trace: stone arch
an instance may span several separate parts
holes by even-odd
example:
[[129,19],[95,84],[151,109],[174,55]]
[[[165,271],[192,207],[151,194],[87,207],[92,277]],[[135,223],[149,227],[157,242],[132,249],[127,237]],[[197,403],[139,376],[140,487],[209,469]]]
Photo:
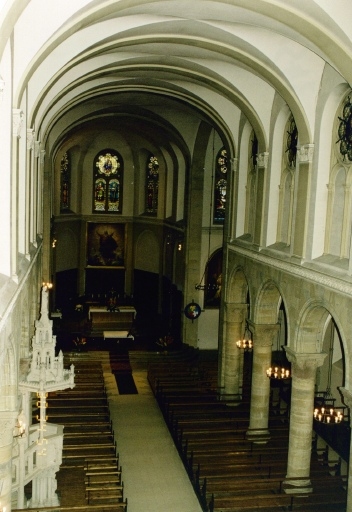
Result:
[[[307,303],[302,313],[298,328],[298,333],[296,347],[296,352],[307,353],[323,353],[327,354],[323,364],[317,371],[317,380],[316,384],[319,391],[324,391],[327,386],[328,376],[330,370],[333,384],[331,388],[334,398],[340,399],[340,394],[336,392],[338,387],[345,385],[348,378],[348,365],[346,365],[347,355],[345,349],[344,334],[339,321],[338,316],[329,306],[321,302],[315,302]],[[331,361],[329,351],[330,347],[333,351]],[[338,364],[334,366],[335,361],[338,360]]]
[[278,320],[278,314],[282,298],[281,294],[277,286],[274,282],[270,280],[264,283],[259,291],[254,307],[253,321],[258,324],[276,324]]
[[243,269],[237,266],[233,271],[229,277],[227,287],[225,300],[230,303],[236,302],[244,304],[249,302],[249,287],[247,278]]
[[307,304],[303,310],[298,326],[297,339],[294,343],[295,347],[294,348],[297,353],[321,353],[322,349],[323,338],[329,322],[331,315],[329,311],[323,303],[316,302],[312,302]]

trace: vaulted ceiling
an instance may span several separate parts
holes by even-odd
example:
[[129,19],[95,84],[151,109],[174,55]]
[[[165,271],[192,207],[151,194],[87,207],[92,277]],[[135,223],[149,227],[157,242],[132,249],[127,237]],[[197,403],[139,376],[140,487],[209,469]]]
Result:
[[180,135],[184,123],[195,123],[206,120],[218,127],[230,143],[242,116],[256,129],[263,151],[268,144],[267,135],[274,98],[280,96],[294,114],[303,143],[311,142],[315,111],[315,102],[324,71],[328,66],[348,82],[352,81],[352,45],[351,41],[352,11],[347,0],[291,0],[180,0],[155,1],[139,0],[61,0],[53,3],[42,0],[14,0],[1,11],[0,51],[3,55],[2,76],[6,81],[6,47],[13,22],[17,20],[13,36],[15,52],[13,83],[15,92],[14,105],[20,109],[26,97],[28,122],[52,150],[64,139],[73,137],[78,127],[98,119],[105,123],[121,124],[132,133],[154,138],[172,137],[176,143],[187,144]]

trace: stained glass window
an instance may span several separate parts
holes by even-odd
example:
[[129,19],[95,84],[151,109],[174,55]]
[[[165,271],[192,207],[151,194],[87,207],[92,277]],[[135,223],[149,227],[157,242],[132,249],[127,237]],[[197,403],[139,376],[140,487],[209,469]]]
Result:
[[227,152],[225,148],[222,148],[218,153],[216,159],[215,177],[214,202],[214,214],[213,219],[214,223],[223,223],[225,218],[226,208],[227,177],[228,166],[227,159]]
[[293,116],[292,115],[289,121],[289,126],[287,132],[286,147],[286,151],[289,165],[292,167],[296,167],[297,143],[298,145],[298,130]]
[[159,176],[159,163],[157,159],[154,155],[150,154],[147,160],[146,167],[146,206],[145,211],[149,214],[157,214],[158,204],[158,198]]
[[351,100],[349,95],[343,106],[342,117],[339,116],[338,137],[337,143],[340,143],[339,147],[340,153],[343,157],[343,160],[347,156],[348,160],[352,162],[352,105]]
[[121,213],[122,209],[122,187],[123,165],[122,158],[117,152],[110,150],[106,150],[106,151],[99,153],[94,162],[94,167],[93,171],[94,175],[93,185],[94,189],[93,194],[93,212],[100,213]]
[[61,160],[60,165],[60,210],[65,211],[69,210],[70,206],[70,163],[67,151],[65,152]]

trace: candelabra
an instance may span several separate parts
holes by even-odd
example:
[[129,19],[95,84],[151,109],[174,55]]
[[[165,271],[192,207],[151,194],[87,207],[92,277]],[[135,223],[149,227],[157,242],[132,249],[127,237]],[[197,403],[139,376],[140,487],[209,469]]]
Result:
[[253,342],[251,337],[251,333],[246,322],[246,325],[244,334],[243,339],[238,340],[236,343],[237,347],[246,351],[252,351],[253,349]]
[[290,370],[284,367],[276,366],[275,367],[271,367],[266,370],[266,373],[269,378],[274,379],[289,379],[290,377]]
[[339,411],[332,407],[327,407],[323,406],[319,408],[315,408],[314,411],[313,415],[315,420],[318,421],[322,423],[331,424],[337,424],[342,422],[343,420],[343,412]]

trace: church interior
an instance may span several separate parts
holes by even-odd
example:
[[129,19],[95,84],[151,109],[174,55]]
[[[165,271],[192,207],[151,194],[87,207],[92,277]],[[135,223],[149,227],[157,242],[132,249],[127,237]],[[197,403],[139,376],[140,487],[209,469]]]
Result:
[[352,511],[352,479],[350,475],[352,384],[352,234],[352,10],[349,0],[117,0],[0,0],[0,157],[1,164],[0,339],[0,512],[20,511],[187,512]]

